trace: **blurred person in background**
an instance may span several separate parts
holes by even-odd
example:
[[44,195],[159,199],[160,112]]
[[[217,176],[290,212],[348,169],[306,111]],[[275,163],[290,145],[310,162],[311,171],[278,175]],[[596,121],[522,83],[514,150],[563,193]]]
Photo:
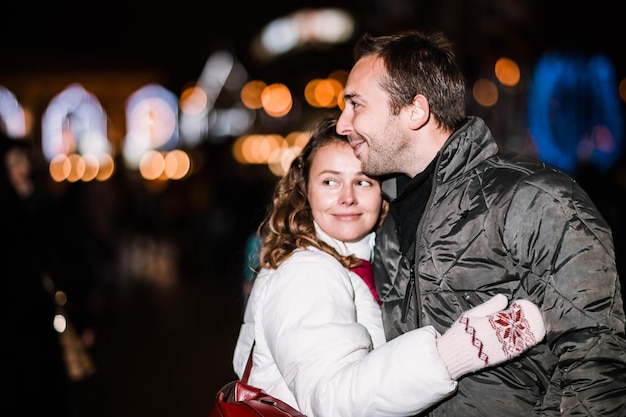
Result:
[[0,371],[2,381],[0,414],[6,416],[23,415],[72,416],[69,392],[70,387],[58,334],[53,325],[55,314],[55,304],[50,288],[46,286],[45,279],[48,272],[47,265],[54,253],[44,232],[47,206],[43,191],[38,189],[32,175],[33,166],[31,145],[25,138],[13,139],[0,130],[0,215],[3,258],[2,266],[3,297],[5,301],[2,344],[2,365]]
[[262,242],[260,237],[257,232],[249,234],[245,242],[244,253],[244,262],[242,274],[242,285],[243,307],[246,304],[254,282],[259,265],[259,254],[261,243]]

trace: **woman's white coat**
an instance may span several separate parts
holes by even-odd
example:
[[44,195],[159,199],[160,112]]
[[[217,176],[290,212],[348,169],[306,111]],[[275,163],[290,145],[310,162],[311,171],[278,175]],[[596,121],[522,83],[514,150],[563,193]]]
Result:
[[[385,343],[380,309],[369,289],[359,276],[343,267],[333,256],[314,248],[296,251],[277,270],[263,269],[256,278],[248,301],[233,358],[234,371],[241,378],[254,340],[253,364],[249,383],[288,403],[309,417],[380,417],[411,416],[429,407],[455,391],[457,382],[451,379],[436,349],[435,338],[437,333],[431,325],[412,331]],[[318,235],[342,254],[354,254],[369,261],[375,237],[372,233],[359,242],[348,244],[334,240],[317,228]]]

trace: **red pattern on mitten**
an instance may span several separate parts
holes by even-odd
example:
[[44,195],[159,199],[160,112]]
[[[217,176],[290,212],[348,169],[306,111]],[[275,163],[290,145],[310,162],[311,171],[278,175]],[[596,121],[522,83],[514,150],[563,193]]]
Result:
[[488,366],[493,366],[518,356],[523,352],[540,342],[544,337],[546,331],[541,312],[537,306],[528,300],[515,300],[509,309],[501,310],[506,307],[507,300],[504,295],[498,294],[486,302],[466,312],[452,325],[450,329],[437,339],[438,350],[451,375],[452,379],[457,379],[462,375],[482,369]]
[[[502,345],[503,351],[506,355],[511,356],[522,352],[537,343],[536,336],[531,330],[531,326],[526,317],[523,307],[521,303],[529,303],[525,300],[521,300],[513,303],[508,310],[499,312],[489,316],[489,321],[496,332],[497,337]],[[541,337],[546,333],[543,330]],[[539,330],[535,326],[535,331]]]

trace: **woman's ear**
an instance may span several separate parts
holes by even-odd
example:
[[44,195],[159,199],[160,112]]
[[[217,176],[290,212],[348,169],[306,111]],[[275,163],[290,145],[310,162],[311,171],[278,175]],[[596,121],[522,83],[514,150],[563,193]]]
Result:
[[418,129],[425,125],[428,121],[430,117],[429,105],[428,101],[424,95],[419,94],[413,99],[413,103],[409,107],[409,127],[414,130]]

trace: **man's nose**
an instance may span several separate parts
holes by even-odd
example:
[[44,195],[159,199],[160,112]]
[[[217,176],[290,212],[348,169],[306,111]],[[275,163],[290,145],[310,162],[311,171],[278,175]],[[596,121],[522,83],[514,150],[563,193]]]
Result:
[[351,125],[349,121],[349,119],[348,112],[344,109],[340,115],[337,122],[336,126],[336,130],[338,134],[343,135],[348,135],[351,131]]

